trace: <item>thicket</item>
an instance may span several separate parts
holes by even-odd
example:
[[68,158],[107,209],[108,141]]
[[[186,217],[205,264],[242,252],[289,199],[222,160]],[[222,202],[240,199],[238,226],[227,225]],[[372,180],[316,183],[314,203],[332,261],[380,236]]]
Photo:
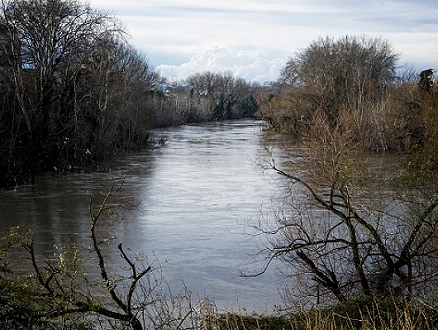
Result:
[[252,117],[258,109],[258,103],[259,95],[262,94],[265,88],[257,83],[250,83],[240,78],[233,77],[230,72],[218,73],[207,72],[197,73],[189,76],[184,82],[162,86],[166,88],[155,94],[150,107],[154,109],[153,124],[154,127],[159,127],[189,123],[243,118],[248,117]]
[[[144,147],[148,141],[150,128],[196,121],[217,120],[250,116],[259,108],[255,96],[258,87],[226,74],[203,73],[191,78],[188,86],[171,86],[151,68],[144,54],[132,47],[126,40],[126,31],[116,18],[104,12],[96,10],[77,0],[5,0],[1,2],[0,13],[0,187],[17,185],[26,180],[33,180],[36,174],[43,171],[100,170],[104,162],[115,157],[124,150]],[[205,84],[196,84],[205,78],[209,81]]]
[[278,88],[269,95],[261,104],[258,115],[267,121],[272,130],[303,138],[308,130],[316,113],[324,114],[333,125],[342,121],[342,124],[365,150],[374,151],[397,152],[405,154],[424,151],[435,158],[434,146],[436,133],[435,116],[438,97],[438,91],[432,80],[433,71],[429,69],[417,74],[416,80],[412,78],[412,72],[397,72],[398,55],[386,40],[362,37],[348,36],[337,40],[330,38],[321,38],[311,43],[305,50],[294,55],[282,70]]
[[[261,105],[259,115],[266,119],[272,131],[294,135],[294,148],[286,144],[283,159],[276,159],[274,150],[266,143],[268,153],[265,165],[284,177],[287,183],[276,203],[278,209],[271,215],[265,215],[254,226],[257,235],[264,234],[266,246],[261,252],[267,268],[274,259],[281,261],[281,272],[287,280],[282,294],[287,305],[322,306],[326,305],[348,306],[353,301],[378,301],[375,319],[379,319],[378,312],[388,316],[381,304],[388,304],[388,300],[409,301],[415,309],[421,299],[433,300],[438,283],[436,275],[438,231],[437,166],[437,105],[438,95],[431,70],[422,70],[415,81],[399,80],[396,75],[397,55],[386,41],[348,36],[337,40],[329,38],[316,40],[306,49],[290,59],[283,71],[281,88]],[[353,319],[363,320],[361,316],[369,312],[370,305],[359,307],[360,315],[350,315],[349,321],[354,325]],[[381,328],[370,323],[366,326],[362,323],[362,328]],[[430,310],[434,314],[437,308],[433,304]]]

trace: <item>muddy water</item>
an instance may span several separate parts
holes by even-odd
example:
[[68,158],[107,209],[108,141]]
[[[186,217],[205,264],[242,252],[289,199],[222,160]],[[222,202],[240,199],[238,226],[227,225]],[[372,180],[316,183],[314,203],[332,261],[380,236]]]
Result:
[[[260,145],[261,131],[260,121],[244,120],[180,126],[153,132],[156,139],[163,138],[166,142],[154,149],[142,151],[126,156],[115,165],[113,171],[105,173],[88,173],[64,175],[46,175],[38,178],[35,186],[21,186],[13,190],[0,190],[0,229],[3,233],[9,226],[26,225],[33,229],[39,254],[51,257],[55,248],[69,244],[90,246],[89,227],[89,201],[91,196],[97,203],[112,183],[125,181],[119,197],[134,199],[137,208],[123,212],[123,218],[106,229],[114,236],[113,245],[123,241],[123,246],[133,252],[147,256],[155,263],[159,262],[164,277],[176,292],[182,282],[198,298],[208,297],[213,300],[219,309],[243,307],[249,312],[270,312],[279,302],[276,277],[273,269],[256,278],[242,278],[240,274],[261,247],[258,238],[248,236],[248,223],[256,223],[262,209],[266,212],[271,206],[271,198],[279,179],[275,173],[263,172],[257,163],[264,151]],[[118,254],[108,252],[107,256],[114,264],[114,271],[117,272]]]

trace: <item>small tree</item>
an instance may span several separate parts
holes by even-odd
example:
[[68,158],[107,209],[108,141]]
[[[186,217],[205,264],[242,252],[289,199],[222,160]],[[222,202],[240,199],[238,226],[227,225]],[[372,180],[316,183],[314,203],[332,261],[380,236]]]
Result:
[[[95,322],[98,317],[102,317],[109,323],[120,323],[134,330],[140,330],[153,324],[154,328],[177,327],[184,322],[189,322],[192,311],[187,296],[179,297],[165,294],[166,283],[151,265],[144,264],[147,260],[140,255],[132,256],[123,247],[120,242],[116,247],[124,264],[123,268],[129,273],[128,275],[112,274],[107,266],[104,247],[109,240],[105,237],[101,237],[101,230],[113,215],[117,215],[117,210],[121,205],[114,199],[121,187],[111,186],[99,206],[95,210],[90,199],[90,217],[91,251],[94,256],[84,257],[79,246],[61,247],[57,259],[40,261],[37,254],[31,231],[23,227],[11,228],[4,238],[2,249],[4,256],[14,247],[23,248],[30,262],[29,267],[33,270],[23,275],[11,272],[18,266],[11,260],[3,259],[4,263],[0,279],[0,289],[4,300],[0,300],[8,311],[7,315],[0,314],[0,322],[17,324],[17,328],[37,329],[41,327],[45,329],[61,321],[81,320],[86,323]],[[83,269],[92,265],[97,266],[97,276],[90,275]]]

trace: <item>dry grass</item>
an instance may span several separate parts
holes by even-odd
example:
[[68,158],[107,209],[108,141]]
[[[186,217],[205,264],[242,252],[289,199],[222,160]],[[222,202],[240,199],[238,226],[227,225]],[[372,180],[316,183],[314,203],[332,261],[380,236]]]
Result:
[[334,307],[323,309],[302,310],[296,313],[272,316],[262,315],[244,315],[240,313],[232,313],[212,314],[208,311],[201,312],[199,329],[218,330],[291,330],[414,330],[431,330],[438,327],[438,315],[437,310],[433,304],[427,304],[423,302],[391,299],[380,301],[365,299],[357,299]]

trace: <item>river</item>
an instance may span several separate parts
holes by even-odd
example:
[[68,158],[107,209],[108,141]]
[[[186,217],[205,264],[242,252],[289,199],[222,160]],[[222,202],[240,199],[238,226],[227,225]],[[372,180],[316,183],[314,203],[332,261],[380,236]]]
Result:
[[[90,222],[88,210],[90,197],[97,201],[111,184],[124,181],[121,197],[134,197],[137,208],[125,213],[123,219],[113,225],[111,229],[115,236],[114,243],[123,242],[124,247],[158,261],[161,265],[163,277],[176,288],[181,279],[197,298],[207,297],[214,301],[219,310],[235,310],[239,307],[249,312],[270,313],[280,302],[277,287],[277,279],[273,268],[257,278],[244,278],[239,275],[261,247],[259,238],[248,235],[249,225],[259,219],[262,208],[265,213],[271,206],[271,199],[281,178],[274,173],[262,170],[257,164],[264,151],[259,142],[262,134],[260,122],[254,119],[179,126],[153,131],[155,138],[167,141],[152,150],[146,150],[127,155],[119,160],[112,171],[103,173],[86,173],[62,175],[43,175],[37,178],[35,186],[24,185],[12,190],[0,190],[0,229],[3,234],[10,226],[27,225],[34,231],[36,247],[46,257],[53,255],[54,248],[71,244],[90,246],[89,228]],[[117,264],[117,253],[110,258]]]

